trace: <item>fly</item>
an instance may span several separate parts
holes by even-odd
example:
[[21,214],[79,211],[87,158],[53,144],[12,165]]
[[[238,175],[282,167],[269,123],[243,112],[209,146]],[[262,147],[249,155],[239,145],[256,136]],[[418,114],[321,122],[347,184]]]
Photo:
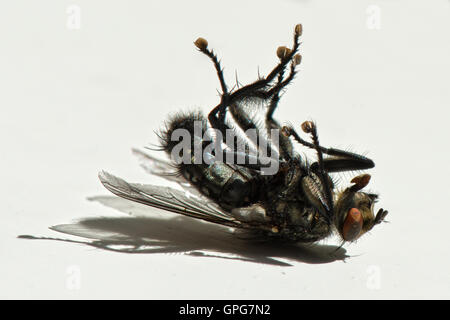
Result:
[[[379,195],[362,191],[369,183],[370,174],[361,174],[353,178],[349,187],[339,190],[329,174],[338,172],[361,171],[374,167],[374,162],[366,156],[334,148],[326,148],[320,144],[316,124],[306,120],[301,126],[302,131],[310,136],[309,141],[302,138],[292,126],[282,126],[273,117],[282,93],[296,75],[296,68],[301,62],[301,56],[298,52],[303,25],[297,24],[294,31],[292,48],[281,46],[275,51],[280,61],[269,74],[247,85],[229,88],[225,82],[222,68],[216,55],[205,39],[199,38],[194,42],[195,46],[213,62],[221,85],[220,103],[211,110],[207,117],[200,112],[180,113],[169,119],[159,135],[161,147],[170,157],[171,161],[161,160],[141,151],[135,150],[144,168],[152,174],[179,183],[185,191],[167,187],[129,183],[106,172],[101,172],[98,176],[105,187],[118,196],[154,207],[233,228],[249,230],[267,237],[302,242],[313,242],[326,238],[336,231],[343,241],[353,242],[383,221],[388,212],[380,208],[375,215],[374,207]],[[298,154],[294,149],[294,142],[314,150],[318,157],[312,163]],[[264,121],[257,121],[254,110],[265,110]],[[268,168],[277,168],[269,172]]]

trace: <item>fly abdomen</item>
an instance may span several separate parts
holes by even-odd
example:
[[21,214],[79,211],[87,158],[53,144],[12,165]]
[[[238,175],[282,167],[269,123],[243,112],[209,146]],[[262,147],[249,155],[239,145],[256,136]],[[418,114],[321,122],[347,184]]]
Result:
[[[203,137],[208,128],[206,118],[200,113],[191,112],[193,113],[179,114],[172,118],[166,125],[166,129],[162,131],[160,136],[162,147],[171,157],[177,164],[179,173],[183,176],[202,193],[220,204],[223,208],[230,209],[247,205],[255,198],[257,186],[252,170],[247,168],[234,166],[221,161],[210,161],[209,164],[202,160],[195,159],[196,152],[195,148],[200,146],[200,155],[203,156],[203,150],[212,141],[204,141]],[[179,146],[180,143],[186,143],[186,138],[189,145]],[[180,137],[183,137],[183,141],[181,141]]]
[[230,209],[245,206],[249,204],[255,197],[256,191],[256,182],[241,169],[237,169],[223,162],[215,162],[209,165],[183,164],[179,165],[179,170],[181,174],[203,194],[219,203],[223,208]]

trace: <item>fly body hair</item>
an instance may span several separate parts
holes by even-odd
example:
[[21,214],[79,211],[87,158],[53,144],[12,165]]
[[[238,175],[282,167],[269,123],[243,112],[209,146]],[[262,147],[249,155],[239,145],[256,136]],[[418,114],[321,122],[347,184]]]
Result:
[[197,110],[192,110],[194,111],[179,112],[169,117],[169,120],[166,121],[163,128],[159,132],[158,137],[159,137],[161,146],[163,150],[170,154],[175,146],[180,142],[172,140],[172,135],[176,129],[183,129],[188,131],[190,135],[191,139],[191,147],[193,147],[194,139],[195,139],[194,134],[195,123],[197,122],[201,123],[201,135],[203,136],[208,128],[208,123],[206,118],[201,111]]

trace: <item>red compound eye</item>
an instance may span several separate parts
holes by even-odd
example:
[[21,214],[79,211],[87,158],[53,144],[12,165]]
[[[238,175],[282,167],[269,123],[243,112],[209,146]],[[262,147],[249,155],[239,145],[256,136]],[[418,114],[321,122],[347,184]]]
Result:
[[342,231],[342,233],[344,240],[348,241],[352,241],[356,239],[362,230],[363,222],[362,216],[360,212],[357,208],[351,208],[348,212],[347,216],[345,219]]

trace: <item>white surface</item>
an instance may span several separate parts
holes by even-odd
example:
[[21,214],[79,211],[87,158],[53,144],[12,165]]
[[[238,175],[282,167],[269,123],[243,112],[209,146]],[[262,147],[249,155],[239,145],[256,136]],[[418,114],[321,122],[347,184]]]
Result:
[[[121,1],[5,1],[0,6],[0,137],[2,152],[0,158],[1,230],[0,237],[0,298],[106,298],[195,299],[426,298],[450,298],[449,215],[449,147],[450,2],[446,0],[426,1],[286,1],[182,1],[177,2]],[[202,107],[206,113],[218,100],[216,90],[219,86],[213,67],[206,57],[197,52],[192,43],[199,36],[205,37],[222,59],[228,82],[233,84],[235,69],[242,83],[256,79],[258,65],[263,75],[276,63],[275,49],[280,45],[290,45],[293,26],[302,22],[304,29],[301,72],[282,100],[276,118],[298,125],[308,119],[317,120],[322,144],[368,152],[376,163],[370,187],[381,194],[379,205],[389,210],[388,223],[378,227],[356,244],[345,246],[350,259],[321,263],[294,249],[255,248],[213,227],[200,228],[193,222],[175,219],[173,224],[137,225],[127,216],[111,207],[130,209],[118,202],[105,206],[85,198],[109,194],[98,182],[97,171],[105,169],[130,181],[150,183],[158,182],[140,170],[129,148],[157,142],[154,134],[168,114],[187,107]],[[123,227],[115,220],[114,230],[137,237],[165,239],[180,247],[175,253],[118,253],[69,242],[17,239],[18,235],[46,236],[83,241],[89,240],[52,231],[47,227],[87,217],[96,218],[107,217],[128,219]],[[68,30],[66,8],[73,3],[81,7],[81,30]],[[380,30],[371,30],[367,26],[369,4],[381,8]],[[245,259],[227,259],[240,253]],[[165,215],[148,207],[158,217]]]

